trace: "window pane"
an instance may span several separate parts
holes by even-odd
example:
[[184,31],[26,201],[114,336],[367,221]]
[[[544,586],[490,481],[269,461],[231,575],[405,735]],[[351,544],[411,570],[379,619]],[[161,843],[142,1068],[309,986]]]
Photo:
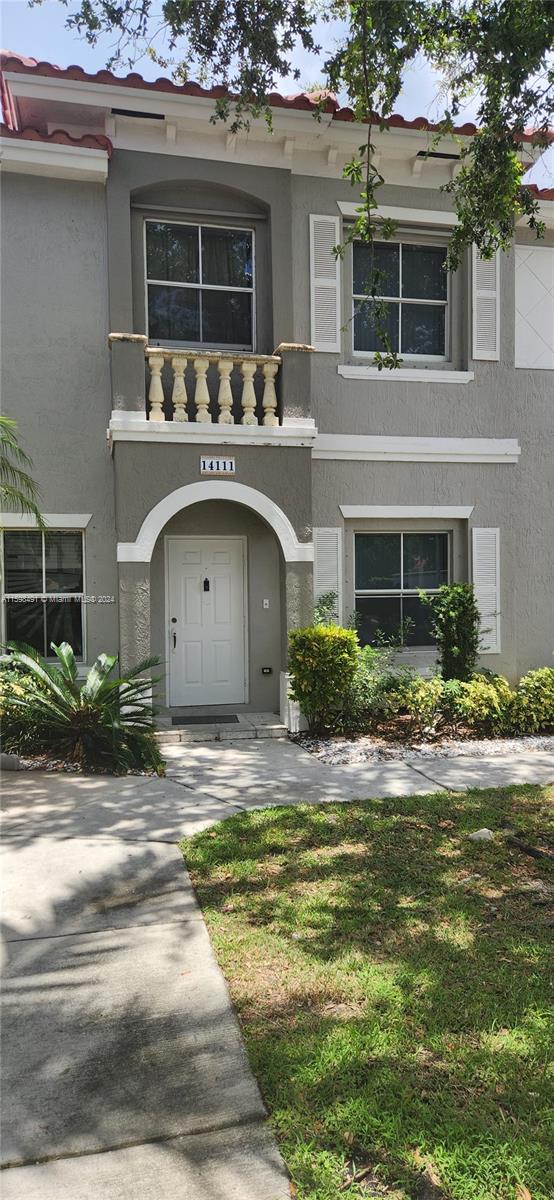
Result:
[[195,289],[174,288],[162,286],[148,285],[149,333],[151,339],[183,342],[188,343],[200,342],[199,292]]
[[396,640],[399,636],[401,620],[401,602],[399,597],[356,597],[356,611],[358,615],[358,634],[361,645],[372,644],[379,640],[377,635],[379,634],[388,639],[392,638]]
[[251,294],[216,291],[202,291],[202,326],[204,343],[219,346],[234,346],[252,348],[252,298]]
[[61,599],[45,602],[46,624],[46,653],[48,657],[53,657],[51,646],[52,641],[58,645],[63,641],[67,641],[71,646],[76,657],[82,657],[82,602],[71,599],[65,600]]
[[428,247],[420,245],[402,244],[402,295],[407,298],[435,300],[447,299],[447,273],[444,267],[446,256],[446,249],[441,247]]
[[399,589],[401,585],[401,534],[356,534],[355,539],[355,590],[374,590]]
[[418,597],[404,595],[403,602],[404,643],[409,646],[427,646],[435,644],[431,631],[431,613],[427,605]]
[[147,255],[147,275],[148,279],[169,280],[190,283],[199,283],[199,263],[198,230],[196,226],[177,225],[147,222],[146,227]]
[[[353,245],[353,295],[365,295],[372,294],[383,296],[399,296],[399,246],[393,243],[389,244],[380,242],[374,243],[372,256],[372,248],[368,244],[356,241]],[[373,293],[373,285],[375,285],[375,292]]]
[[5,532],[4,541],[5,593],[39,593],[43,592],[42,569],[42,537],[40,533],[34,532]]
[[253,278],[252,261],[252,234],[245,231],[222,230],[203,227],[201,232],[202,242],[202,282],[222,286],[251,287]]
[[385,352],[388,348],[378,334],[385,332],[389,337],[392,350],[398,350],[399,308],[398,303],[381,303],[379,307],[380,311],[376,320],[374,311],[375,306],[372,302],[360,301],[355,304],[354,327],[354,349],[361,351],[378,351]]
[[403,304],[402,309],[402,339],[401,352],[407,354],[430,355],[441,356],[445,355],[445,308],[441,306],[436,306],[412,304]]
[[404,589],[420,588],[425,590],[437,588],[448,582],[448,535],[436,533],[415,533],[404,535]]
[[82,554],[82,533],[64,532],[57,532],[45,534],[46,584],[45,592],[83,592]]
[[41,654],[44,654],[44,607],[41,600],[20,602],[7,600],[6,605],[6,640],[12,640],[25,643],[33,647]]

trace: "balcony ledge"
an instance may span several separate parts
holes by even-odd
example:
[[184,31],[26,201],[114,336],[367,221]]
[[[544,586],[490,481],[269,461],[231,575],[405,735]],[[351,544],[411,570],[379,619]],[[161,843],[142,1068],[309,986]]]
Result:
[[273,426],[166,421],[162,422],[150,421],[140,413],[112,411],[108,432],[110,444],[116,441],[182,443],[201,445],[242,445],[273,446],[280,445],[306,447],[313,446],[317,433],[315,421],[305,418],[284,418],[282,425]]

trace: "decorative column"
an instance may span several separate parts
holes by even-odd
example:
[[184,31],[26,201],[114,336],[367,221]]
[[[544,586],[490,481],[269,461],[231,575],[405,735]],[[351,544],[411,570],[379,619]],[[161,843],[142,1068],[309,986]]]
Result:
[[232,393],[230,381],[230,375],[234,364],[231,359],[220,358],[218,362],[219,381],[218,402],[219,409],[218,424],[233,424],[232,407]]
[[206,376],[209,364],[209,358],[195,358],[193,363],[196,376],[195,397],[195,402],[197,410],[196,417],[196,423],[211,423],[212,419],[209,409],[209,394]]
[[264,387],[262,405],[264,413],[263,422],[263,426],[278,426],[279,422],[276,411],[277,409],[277,396],[275,388],[275,379],[279,365],[279,362],[265,362],[262,368],[264,379]]
[[165,421],[165,416],[163,410],[164,395],[161,374],[164,364],[164,359],[163,355],[154,355],[149,355],[148,360],[151,373],[149,392],[150,413],[148,418],[152,422],[161,422]]
[[257,362],[246,359],[241,363],[241,373],[243,377],[242,402],[243,415],[241,420],[241,424],[246,425],[257,425],[257,420],[255,412],[256,406],[256,396],[253,382],[253,378],[257,368]]
[[187,358],[176,356],[172,358],[171,363],[174,374],[174,378],[172,396],[173,410],[173,419],[177,422],[188,422],[187,405],[187,395],[184,374],[187,364]]

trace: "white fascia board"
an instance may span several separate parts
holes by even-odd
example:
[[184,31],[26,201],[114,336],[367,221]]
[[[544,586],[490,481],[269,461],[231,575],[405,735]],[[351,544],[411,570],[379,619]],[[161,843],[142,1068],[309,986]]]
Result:
[[[188,96],[142,88],[128,88],[87,81],[25,75],[7,71],[4,76],[13,96],[94,108],[108,116],[112,107],[123,107],[129,110],[153,112],[179,123],[177,128],[185,131],[189,122],[201,121],[204,135],[228,131],[225,124],[209,125],[207,118],[213,114],[215,102],[213,98]],[[351,122],[336,122],[330,114],[323,114],[317,122],[312,111],[274,108],[272,112],[273,132],[269,133],[264,118],[251,121],[247,143],[266,141],[283,157],[279,138],[288,133],[297,136],[309,148],[316,142],[321,150],[336,147],[340,156],[343,149],[345,158],[359,145],[361,131],[366,134],[367,126]],[[435,135],[425,130],[391,128],[382,132],[376,127],[372,133],[372,141],[388,156],[406,159],[413,157],[415,144],[427,149]],[[440,148],[458,154],[458,145],[451,137],[440,139]],[[169,142],[164,146],[161,142],[155,147],[159,152],[176,153]],[[116,135],[116,144],[120,145],[120,137]],[[293,165],[283,160],[284,167]],[[248,161],[252,161],[252,148]],[[333,175],[331,170],[322,173]],[[123,124],[125,118],[117,119]]]
[[371,380],[396,383],[409,382],[443,383],[452,384],[468,384],[474,380],[474,371],[467,371],[443,370],[405,367],[401,366],[390,370],[364,365],[338,364],[336,373],[343,378],[357,380]]
[[10,138],[0,138],[0,164],[3,171],[68,179],[105,183],[108,173],[108,156],[106,151],[89,147],[65,146],[61,144]]
[[139,415],[115,411],[111,415],[108,435],[113,442],[122,441],[178,443],[238,446],[242,445],[275,446],[279,445],[309,447],[313,445],[317,431],[314,422],[308,419],[295,421],[274,427],[210,424],[201,424],[193,422],[152,422]]
[[312,457],[321,460],[423,462],[504,463],[513,464],[519,461],[521,449],[516,439],[404,437],[346,435],[333,434],[318,434],[315,440]]
[[414,519],[418,518],[429,519],[439,518],[454,519],[467,519],[471,516],[474,506],[410,506],[378,505],[374,506],[360,505],[339,505],[340,511],[345,519],[369,518],[386,519]]
[[[44,513],[42,515],[45,526],[60,529],[82,529],[86,528],[93,514]],[[0,513],[0,529],[7,530],[37,529],[36,519],[31,514],[9,513]]]
[[[407,224],[453,227],[457,224],[457,217],[455,213],[442,210],[424,209],[416,209],[411,206],[385,205],[380,205],[375,209],[375,219],[391,219]],[[360,202],[349,202],[337,201],[337,206],[343,216],[355,218],[360,215]]]

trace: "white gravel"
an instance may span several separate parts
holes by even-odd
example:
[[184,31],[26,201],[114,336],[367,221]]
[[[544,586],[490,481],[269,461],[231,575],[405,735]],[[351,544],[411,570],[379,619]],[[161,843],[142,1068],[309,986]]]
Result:
[[312,737],[306,733],[294,738],[301,746],[327,764],[345,764],[361,762],[374,762],[456,758],[461,757],[499,757],[507,754],[528,753],[547,750],[554,751],[554,736],[532,736],[474,740],[444,739],[437,743],[405,742],[387,742],[371,736],[362,736],[355,739]]

